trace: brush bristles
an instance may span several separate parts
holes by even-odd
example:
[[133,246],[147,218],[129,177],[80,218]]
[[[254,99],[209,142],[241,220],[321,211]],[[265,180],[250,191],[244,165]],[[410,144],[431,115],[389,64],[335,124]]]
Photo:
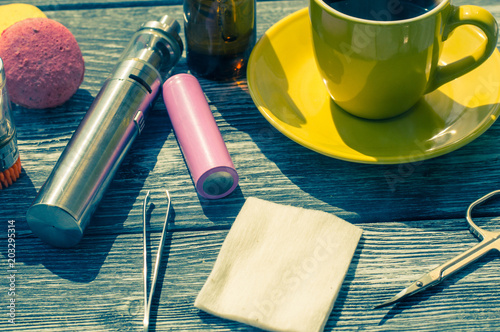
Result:
[[21,171],[21,162],[19,157],[18,159],[13,166],[12,166],[8,169],[2,172],[0,172],[0,190],[8,187],[19,178]]

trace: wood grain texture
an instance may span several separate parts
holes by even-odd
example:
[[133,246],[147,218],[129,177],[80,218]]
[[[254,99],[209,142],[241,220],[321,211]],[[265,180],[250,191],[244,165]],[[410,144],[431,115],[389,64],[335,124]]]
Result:
[[[491,331],[500,328],[499,289],[493,286],[500,282],[498,255],[489,255],[472,266],[432,288],[388,309],[372,310],[373,306],[389,298],[422,274],[476,244],[477,240],[468,232],[463,219],[425,221],[369,223],[363,225],[363,235],[326,327],[326,331],[361,330],[399,330],[438,331],[477,330]],[[104,235],[85,238],[79,248],[66,250],[48,248],[32,238],[24,238],[18,242],[19,271],[18,276],[19,321],[16,327],[18,331],[136,331],[140,330],[142,315],[142,259],[141,234],[122,234],[116,238]],[[249,327],[205,314],[193,307],[194,300],[211,270],[228,230],[215,231],[175,232],[168,237],[153,312],[153,321],[157,331],[252,331]],[[152,249],[156,248],[159,240],[158,234],[152,234],[149,241]],[[16,331],[9,326],[0,322],[0,331]]]
[[[208,276],[227,232],[247,197],[257,197],[274,202],[330,212],[361,227],[364,233],[326,327],[326,331],[385,330],[418,331],[492,331],[500,329],[500,261],[497,253],[493,253],[435,287],[387,309],[372,310],[373,306],[388,299],[420,275],[476,244],[477,240],[468,230],[464,217],[467,206],[482,195],[498,188],[500,171],[500,124],[496,123],[482,136],[459,150],[435,159],[398,165],[366,165],[345,162],[319,155],[293,142],[274,129],[259,113],[249,95],[246,82],[217,83],[199,79],[240,176],[240,185],[234,193],[222,200],[208,201],[197,196],[163,104],[158,102],[151,113],[143,133],[134,144],[101,203],[83,240],[76,248],[65,250],[51,248],[32,235],[24,220],[26,212],[132,34],[143,22],[168,13],[183,22],[181,1],[129,1],[21,0],[42,7],[48,16],[64,24],[77,38],[86,62],[86,76],[81,88],[67,104],[52,110],[30,110],[15,106],[14,112],[23,167],[21,178],[10,188],[0,191],[0,255],[4,268],[0,285],[0,331],[141,331],[143,313],[142,300],[141,205],[146,191],[150,189],[153,205],[150,224],[152,252],[156,249],[166,207],[163,190],[171,191],[175,215],[169,236],[154,306],[152,327],[159,331],[253,331],[250,327],[210,316],[193,307],[194,299]],[[7,220],[16,220],[16,325],[7,323]],[[302,1],[263,1],[258,3],[258,36],[280,19],[308,4]],[[482,207],[476,215],[487,224],[495,224],[499,202]],[[500,6],[497,0],[479,0],[473,3],[488,8],[499,20]],[[183,57],[173,73],[189,71]],[[466,4],[472,1],[459,0],[455,4]]]

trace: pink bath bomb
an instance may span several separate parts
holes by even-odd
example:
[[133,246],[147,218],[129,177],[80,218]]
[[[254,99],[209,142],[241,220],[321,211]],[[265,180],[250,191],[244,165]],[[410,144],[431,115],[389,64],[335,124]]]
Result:
[[6,74],[7,88],[12,102],[27,108],[43,109],[59,106],[71,98],[78,89],[83,80],[85,68],[81,51],[75,38],[65,26],[53,20],[46,18],[30,18],[18,22],[6,29],[0,36],[0,56],[3,60]]

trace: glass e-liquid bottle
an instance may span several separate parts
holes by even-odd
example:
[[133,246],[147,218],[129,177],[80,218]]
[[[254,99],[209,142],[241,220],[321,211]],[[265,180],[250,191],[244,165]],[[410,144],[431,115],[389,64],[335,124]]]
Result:
[[214,80],[230,80],[244,75],[248,58],[256,41],[256,0],[184,0],[186,49],[188,66],[194,75]]

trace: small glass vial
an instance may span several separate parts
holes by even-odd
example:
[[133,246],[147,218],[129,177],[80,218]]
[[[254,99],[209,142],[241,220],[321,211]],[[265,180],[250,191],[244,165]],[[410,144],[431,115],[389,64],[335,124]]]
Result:
[[184,0],[185,28],[185,33],[187,48],[187,63],[192,73],[201,77],[213,80],[229,80],[237,78],[245,74],[247,62],[256,40],[256,0]]

